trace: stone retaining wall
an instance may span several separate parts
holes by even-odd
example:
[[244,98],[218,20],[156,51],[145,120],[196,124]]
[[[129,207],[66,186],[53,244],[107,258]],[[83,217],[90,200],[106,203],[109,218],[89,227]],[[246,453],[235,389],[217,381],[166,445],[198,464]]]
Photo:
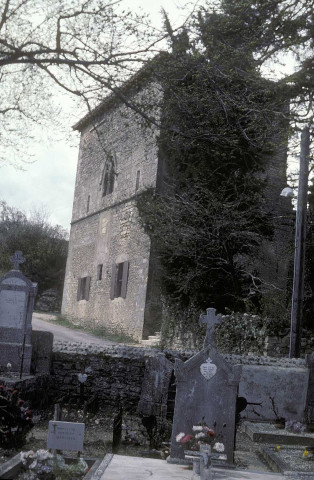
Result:
[[[84,387],[85,392],[90,399],[96,392],[99,402],[99,406],[105,409],[114,410],[121,402],[129,413],[135,413],[141,396],[145,369],[145,360],[149,357],[156,357],[161,353],[159,349],[153,348],[143,348],[127,346],[109,346],[59,343],[54,345],[54,349],[51,373],[50,377],[43,377],[42,383],[31,379],[27,383],[27,396],[30,400],[49,399],[51,403],[55,403],[62,397],[68,394],[73,397],[80,392],[81,386],[78,375],[86,373],[87,377]],[[289,420],[302,421],[304,409],[312,407],[312,399],[313,375],[309,375],[309,371],[313,372],[313,362],[307,362],[303,359],[276,358],[257,356],[223,355],[227,361],[244,365],[239,387],[239,395],[245,397],[248,402],[258,403],[260,405],[249,405],[241,416],[250,420],[275,420],[276,416],[283,417]],[[185,361],[197,352],[187,352],[168,350],[164,352],[168,360],[174,363],[175,357]],[[311,413],[308,418],[313,418]]]
[[[78,393],[80,388],[78,374],[90,370],[86,382],[86,390],[90,395],[97,393],[101,406],[111,408],[116,407],[120,400],[127,410],[135,412],[140,398],[145,369],[145,359],[152,356],[156,357],[161,351],[155,348],[150,349],[122,346],[105,347],[99,346],[87,346],[73,344],[67,347],[68,351],[63,351],[65,347],[59,346],[60,351],[55,351],[53,356],[52,391],[54,399],[68,393]],[[248,406],[243,415],[248,420],[275,420],[277,416],[302,422],[308,388],[309,371],[305,359],[276,358],[257,356],[224,355],[227,361],[243,365],[243,372],[240,383],[239,395],[245,397],[248,402],[261,403],[259,406]],[[169,360],[173,362],[176,357],[186,360],[196,352],[182,352],[169,350],[164,352]]]
[[140,397],[141,387],[145,369],[145,360],[143,355],[128,355],[122,354],[121,356],[105,352],[88,355],[80,353],[64,353],[60,352],[53,355],[53,364],[51,392],[55,399],[59,398],[66,394],[75,394],[80,392],[80,383],[78,379],[78,374],[87,372],[87,379],[84,385],[84,389],[87,394],[91,396],[96,393],[100,401],[100,407],[117,407],[120,401],[128,411],[135,411]]

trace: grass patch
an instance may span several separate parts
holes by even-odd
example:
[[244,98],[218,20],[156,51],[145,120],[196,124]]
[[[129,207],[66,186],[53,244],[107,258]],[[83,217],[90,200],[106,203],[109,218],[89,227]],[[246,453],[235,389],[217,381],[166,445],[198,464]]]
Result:
[[138,344],[138,342],[132,337],[121,331],[105,328],[107,327],[99,325],[93,320],[88,321],[85,319],[76,319],[71,320],[63,315],[57,314],[54,319],[45,319],[47,322],[60,325],[70,329],[82,331],[86,333],[94,335],[98,337],[118,343],[127,344]]

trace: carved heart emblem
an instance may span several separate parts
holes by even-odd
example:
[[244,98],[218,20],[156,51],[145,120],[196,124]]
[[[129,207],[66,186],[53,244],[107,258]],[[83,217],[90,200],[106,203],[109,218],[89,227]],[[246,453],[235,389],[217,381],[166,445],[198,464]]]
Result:
[[214,364],[213,364],[211,359],[209,357],[206,361],[206,363],[201,364],[200,369],[200,371],[203,376],[206,380],[211,380],[209,379],[213,378],[217,371],[217,366]]
[[85,380],[86,382],[88,376],[86,375],[88,374],[84,374],[80,373],[78,375],[78,379],[80,383],[85,383]]

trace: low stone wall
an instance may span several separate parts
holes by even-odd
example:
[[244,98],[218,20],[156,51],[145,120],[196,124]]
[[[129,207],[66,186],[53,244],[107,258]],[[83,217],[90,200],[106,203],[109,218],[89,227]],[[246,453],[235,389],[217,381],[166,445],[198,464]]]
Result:
[[145,357],[148,355],[154,355],[155,351],[144,350],[144,349],[128,347],[110,347],[106,348],[94,346],[91,349],[82,347],[77,349],[74,344],[71,351],[58,351],[53,353],[53,363],[52,374],[51,393],[55,399],[57,399],[67,394],[73,395],[80,392],[80,383],[77,375],[87,373],[87,378],[84,384],[84,392],[90,396],[96,393],[98,397],[100,406],[106,408],[113,408],[118,406],[120,401],[124,406],[124,408],[131,412],[135,412],[140,398],[142,384],[145,368]]
[[[281,336],[266,337],[265,342],[264,355],[267,355],[275,357],[281,357],[289,354],[290,340],[290,329],[287,329],[286,335],[279,337]],[[314,349],[314,337],[313,332],[308,332],[308,336],[303,336],[301,340],[301,352],[302,356],[307,355],[312,353]]]
[[[91,394],[97,393],[101,406],[113,408],[117,406],[120,401],[128,411],[135,412],[140,398],[145,370],[145,358],[150,357],[157,357],[160,350],[153,348],[149,349],[124,346],[105,347],[97,346],[87,346],[77,344],[67,345],[56,346],[60,350],[53,353],[52,387],[54,399],[68,393],[78,393],[80,389],[78,374],[90,370],[85,385],[86,392]],[[274,420],[278,417],[283,417],[289,420],[302,421],[307,399],[309,378],[309,371],[306,361],[302,359],[276,358],[257,356],[223,355],[228,361],[243,365],[242,374],[239,387],[239,396],[243,396],[249,402],[261,405],[248,405],[242,416],[249,420]],[[185,360],[192,356],[195,352],[169,351],[164,352],[167,358],[174,363],[175,357]]]
[[[73,397],[82,391],[78,376],[82,374],[88,375],[84,384],[85,393],[89,399],[93,394],[97,394],[100,407],[114,411],[121,402],[126,410],[131,413],[135,413],[141,396],[145,371],[145,360],[149,357],[158,357],[160,350],[155,348],[143,348],[128,346],[111,346],[89,345],[73,343],[64,343],[54,344],[54,349],[50,376],[40,376],[36,379],[32,378],[26,383],[25,393],[29,399],[34,401],[43,400],[55,403],[62,397],[68,394]],[[249,420],[274,420],[278,417],[283,417],[288,420],[303,421],[304,410],[310,407],[309,416],[312,420],[313,400],[314,394],[313,369],[314,359],[309,363],[304,359],[275,358],[260,356],[223,355],[226,360],[234,363],[243,365],[238,395],[243,397],[250,403],[255,403],[260,405],[248,405],[241,416]],[[185,361],[197,352],[188,352],[168,350],[164,352],[167,359],[174,363],[175,357]]]

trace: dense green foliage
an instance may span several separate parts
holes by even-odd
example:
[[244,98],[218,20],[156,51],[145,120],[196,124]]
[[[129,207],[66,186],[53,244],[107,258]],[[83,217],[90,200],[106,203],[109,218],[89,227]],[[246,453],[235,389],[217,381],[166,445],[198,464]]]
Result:
[[53,226],[48,223],[44,214],[36,213],[29,218],[22,212],[15,208],[9,206],[4,202],[0,202],[0,271],[3,275],[13,267],[10,258],[16,250],[21,250],[26,261],[20,267],[22,272],[33,281],[38,283],[38,294],[50,288],[57,288],[61,294],[62,290],[68,247],[67,233],[63,228],[57,225]]
[[[163,126],[159,140],[160,155],[165,159],[165,176],[157,192],[149,191],[137,200],[143,224],[157,246],[163,269],[163,293],[165,302],[172,311],[176,309],[178,314],[191,307],[199,311],[211,306],[224,313],[226,307],[236,311],[244,311],[249,307],[257,309],[260,303],[258,287],[263,281],[249,260],[258,255],[258,248],[262,240],[272,236],[273,227],[270,213],[265,206],[264,193],[265,184],[262,174],[270,157],[279,146],[278,141],[274,149],[274,130],[280,130],[283,141],[287,139],[287,124],[281,120],[286,110],[284,92],[277,84],[262,78],[242,30],[236,35],[232,34],[228,16],[215,14],[211,16],[200,14],[194,24],[194,35],[198,40],[197,44],[188,41],[187,32],[173,39],[173,53],[160,64],[156,74],[164,89]],[[223,30],[223,46],[219,39]]]

